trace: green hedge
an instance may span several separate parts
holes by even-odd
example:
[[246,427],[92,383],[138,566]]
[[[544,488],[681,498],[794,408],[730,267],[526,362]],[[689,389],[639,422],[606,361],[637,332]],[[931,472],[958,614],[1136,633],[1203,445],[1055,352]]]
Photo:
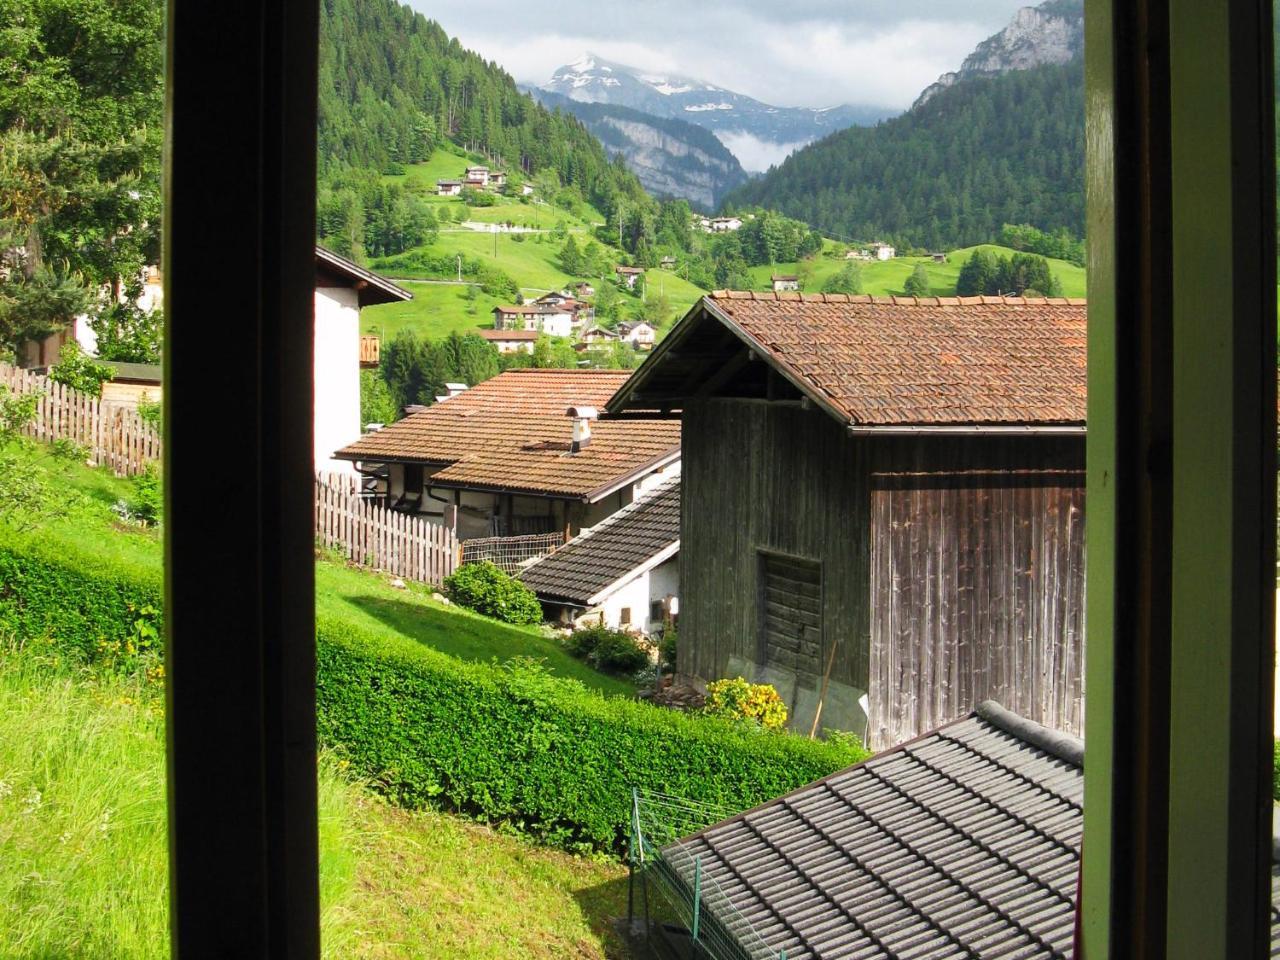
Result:
[[[625,837],[633,785],[724,808],[746,809],[862,758],[850,747],[756,732],[725,722],[690,716],[621,698],[606,698],[574,682],[551,677],[527,662],[500,666],[462,662],[394,634],[381,635],[331,618],[317,622],[318,731],[321,741],[347,758],[355,769],[397,802],[411,807],[434,803],[515,828],[572,849],[621,850]],[[138,607],[160,606],[159,582],[123,568],[52,554],[36,547],[17,549],[0,545],[0,626],[26,636],[51,636],[59,644],[93,658],[101,639],[118,639],[133,631]]]

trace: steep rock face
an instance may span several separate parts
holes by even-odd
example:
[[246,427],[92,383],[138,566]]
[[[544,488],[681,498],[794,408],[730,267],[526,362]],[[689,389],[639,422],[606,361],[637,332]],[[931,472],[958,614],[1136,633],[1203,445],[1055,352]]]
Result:
[[529,91],[548,108],[561,110],[577,117],[602,143],[609,152],[620,154],[648,192],[654,196],[682,198],[703,211],[714,210],[724,195],[747,180],[747,176],[736,158],[711,132],[679,119],[657,116],[617,105],[576,101],[542,90]]
[[981,76],[995,76],[1015,70],[1023,70],[1042,65],[1068,63],[1083,52],[1083,10],[1081,0],[1049,0],[1036,7],[1026,7],[1018,10],[1009,26],[981,43],[963,62],[959,70],[944,74],[920,94],[913,107],[920,107],[940,91],[963,79]]

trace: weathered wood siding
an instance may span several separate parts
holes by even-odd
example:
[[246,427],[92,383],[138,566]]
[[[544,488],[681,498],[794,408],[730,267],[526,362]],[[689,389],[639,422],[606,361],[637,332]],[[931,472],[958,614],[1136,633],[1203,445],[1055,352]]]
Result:
[[[1082,722],[1083,588],[1083,438],[854,438],[822,411],[719,398],[689,405],[684,414],[679,671],[714,680],[748,664],[757,679],[797,676],[789,696],[796,725],[807,732],[826,665],[846,700],[865,691],[870,702],[870,735],[878,748],[914,735],[968,710],[988,696],[1047,724],[1076,731]],[[819,564],[820,655],[806,649],[793,667],[767,662],[766,553]],[[926,676],[913,672],[928,649],[932,667]],[[823,725],[836,718],[823,709]]]
[[1083,478],[1057,475],[993,475],[981,479],[963,475],[937,474],[927,477],[873,477],[872,526],[870,745],[878,748],[897,743],[966,714],[984,699],[995,699],[1017,713],[1060,730],[1083,734],[1084,581]]
[[[825,671],[834,643],[833,681],[867,690],[869,615],[867,602],[869,553],[866,444],[853,442],[837,422],[818,412],[753,403],[711,400],[686,410],[684,417],[679,671],[711,679],[727,676],[731,658],[761,665],[764,640],[762,626],[762,551],[821,563],[821,650],[816,660]],[[800,683],[810,692],[818,690],[820,679],[806,672]]]

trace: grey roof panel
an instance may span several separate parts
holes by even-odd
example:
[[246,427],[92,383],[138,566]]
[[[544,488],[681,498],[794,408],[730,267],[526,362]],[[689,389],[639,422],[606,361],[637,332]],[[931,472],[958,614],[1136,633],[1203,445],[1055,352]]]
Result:
[[680,533],[680,476],[675,476],[659,485],[553,553],[527,568],[520,578],[544,599],[565,601],[585,605],[595,596],[669,548],[678,544]]
[[1082,750],[1078,741],[1057,736],[989,704],[976,714],[676,843],[663,850],[685,881],[694,857],[701,857],[703,875],[723,893],[774,953],[785,949],[789,958],[827,956],[893,958],[940,957],[1031,958],[1068,957],[1071,949],[1082,824]]

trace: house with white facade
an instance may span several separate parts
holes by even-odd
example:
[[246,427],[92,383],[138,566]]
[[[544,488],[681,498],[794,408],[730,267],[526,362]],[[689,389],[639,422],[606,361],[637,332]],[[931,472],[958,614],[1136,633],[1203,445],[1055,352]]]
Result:
[[652,348],[656,341],[656,329],[650,324],[643,321],[618,323],[617,331],[622,340],[628,343],[637,350],[647,350]]
[[743,220],[735,216],[721,217],[711,219],[709,225],[710,232],[731,232],[740,229],[743,224]]
[[799,277],[795,275],[771,275],[772,292],[778,292],[797,291],[799,288]]
[[677,473],[638,495],[635,500],[549,555],[538,560],[519,574],[524,583],[537,593],[548,619],[569,626],[603,625],[608,628],[643,634],[652,633],[678,618],[681,479]]
[[461,195],[463,184],[461,180],[454,180],[442,179],[437,181],[437,195],[442,196],[457,196]]
[[394,283],[316,245],[314,368],[314,445],[316,469],[351,473],[353,469],[348,461],[334,459],[332,452],[361,435],[359,374],[361,356],[360,311],[364,306],[412,299],[412,295]]
[[475,182],[482,186],[488,185],[490,178],[490,174],[487,166],[467,166],[464,175],[464,180],[470,183]]
[[534,192],[534,188],[532,184],[526,182],[521,184],[521,196],[532,196]]
[[572,335],[575,324],[575,313],[569,307],[535,303],[520,305],[498,305],[493,308],[495,330],[534,330],[551,336],[568,337]]
[[871,245],[870,252],[873,258],[880,261],[885,261],[893,259],[896,255],[896,251],[893,246],[885,243],[875,243]]
[[676,475],[680,468],[680,422],[648,416],[598,419],[597,411],[631,374],[621,370],[516,368],[507,371],[436,404],[421,409],[337,451],[335,457],[352,463],[387,506],[454,528],[462,539],[562,532],[568,540],[620,510],[663,479]]
[[509,354],[522,352],[532,353],[539,334],[537,330],[494,330],[482,329],[477,332],[479,336],[494,346],[500,354]]

